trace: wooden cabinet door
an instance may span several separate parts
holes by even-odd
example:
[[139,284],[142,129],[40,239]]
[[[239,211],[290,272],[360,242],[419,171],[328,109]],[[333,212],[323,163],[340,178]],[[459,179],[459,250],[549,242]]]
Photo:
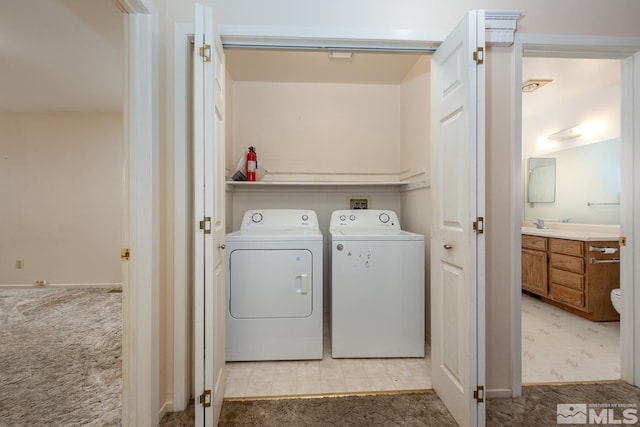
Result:
[[545,252],[526,249],[522,249],[522,288],[529,291],[542,296],[548,296],[548,281],[547,258],[547,253]]

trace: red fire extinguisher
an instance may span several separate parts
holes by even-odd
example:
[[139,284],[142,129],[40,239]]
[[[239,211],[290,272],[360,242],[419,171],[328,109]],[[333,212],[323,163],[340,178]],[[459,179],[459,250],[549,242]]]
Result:
[[246,169],[247,173],[246,175],[247,181],[256,181],[257,159],[255,148],[251,145],[247,154]]

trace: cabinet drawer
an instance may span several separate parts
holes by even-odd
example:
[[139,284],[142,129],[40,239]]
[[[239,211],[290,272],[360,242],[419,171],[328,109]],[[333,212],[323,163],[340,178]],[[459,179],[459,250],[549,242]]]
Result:
[[550,279],[552,283],[558,284],[580,291],[584,291],[584,275],[557,269],[552,267],[550,271]]
[[580,291],[563,286],[558,284],[552,283],[550,287],[550,296],[553,300],[567,304],[577,308],[583,309],[585,304],[584,292]]
[[583,242],[579,241],[562,239],[550,238],[549,241],[549,248],[550,252],[570,255],[579,256],[584,256],[584,246]]
[[550,267],[554,267],[560,269],[577,273],[584,274],[584,262],[583,258],[553,253],[551,253],[549,257],[549,261]]
[[522,248],[532,249],[536,250],[547,251],[547,238],[538,236],[526,235],[522,234]]

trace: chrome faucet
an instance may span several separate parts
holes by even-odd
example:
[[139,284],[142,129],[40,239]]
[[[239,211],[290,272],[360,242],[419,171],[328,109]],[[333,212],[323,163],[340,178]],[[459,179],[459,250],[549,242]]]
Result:
[[536,219],[534,222],[536,228],[541,229],[545,229],[548,227],[545,227],[545,223],[543,219],[536,218]]

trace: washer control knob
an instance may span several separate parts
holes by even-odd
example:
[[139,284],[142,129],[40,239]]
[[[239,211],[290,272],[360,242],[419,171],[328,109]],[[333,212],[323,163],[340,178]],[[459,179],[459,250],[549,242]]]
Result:
[[302,220],[305,221],[307,221],[309,219],[308,215],[304,214],[302,216]]
[[342,251],[344,248],[343,244],[338,244],[336,248],[338,251]]
[[340,215],[339,219],[342,221],[345,221],[346,219],[346,215],[342,214],[344,215]]
[[254,223],[258,223],[262,221],[263,220],[263,216],[261,213],[257,212],[253,214],[251,218]]
[[389,215],[386,213],[381,213],[379,216],[379,220],[383,223],[388,223],[390,219]]
[[352,214],[352,216],[351,214],[349,218],[351,221],[355,221],[356,220],[356,216]]

